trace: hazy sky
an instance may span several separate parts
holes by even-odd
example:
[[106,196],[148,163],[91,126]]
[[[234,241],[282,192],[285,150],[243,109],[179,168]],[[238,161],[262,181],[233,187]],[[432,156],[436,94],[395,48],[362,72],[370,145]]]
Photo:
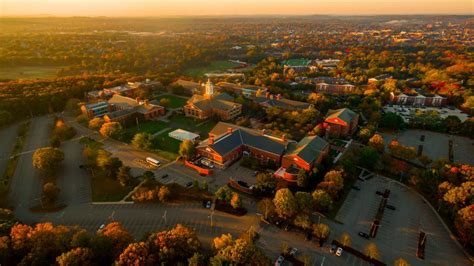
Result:
[[264,14],[473,14],[474,6],[474,0],[119,0],[0,0],[0,15],[6,16],[17,15],[38,15],[45,14],[61,16],[79,15],[84,16],[165,16],[188,15],[241,15]]

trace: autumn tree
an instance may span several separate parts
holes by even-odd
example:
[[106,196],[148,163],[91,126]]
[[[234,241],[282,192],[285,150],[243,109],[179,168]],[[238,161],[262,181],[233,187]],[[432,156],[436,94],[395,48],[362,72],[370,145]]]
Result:
[[96,117],[90,120],[89,121],[88,125],[90,129],[97,130],[101,129],[101,128],[104,123],[104,119],[100,117]]
[[220,250],[224,248],[233,244],[233,239],[231,234],[223,234],[219,237],[217,237],[213,239],[213,246],[215,250]]
[[455,226],[462,243],[465,245],[469,244],[474,245],[474,204],[471,204],[459,210],[456,215],[455,222]]
[[295,196],[298,207],[299,212],[302,213],[308,214],[312,213],[313,209],[313,199],[310,193],[299,191],[295,193]]
[[118,222],[113,222],[108,224],[99,232],[99,236],[103,236],[110,241],[111,245],[110,255],[113,259],[117,258],[122,251],[133,239],[132,235]]
[[268,173],[265,173],[261,172],[263,173],[258,173],[256,177],[256,182],[255,187],[259,190],[261,191],[272,192],[275,190],[276,186],[276,180],[274,176]]
[[324,241],[325,240],[329,237],[330,232],[330,228],[329,227],[327,224],[320,223],[318,224],[313,224],[313,235],[319,239]]
[[232,244],[225,247],[219,250],[215,256],[211,258],[210,264],[213,265],[269,265],[270,261],[269,260],[260,249],[253,244],[241,239],[236,239]]
[[396,260],[395,259],[394,266],[410,266],[412,265],[405,260],[406,259],[400,258]]
[[47,174],[52,174],[58,168],[60,164],[64,159],[64,153],[60,150],[56,148],[46,147],[44,148],[40,148],[35,151],[33,155],[33,166]]
[[118,266],[139,265],[153,265],[155,262],[155,257],[151,254],[150,249],[148,244],[144,242],[139,242],[137,243],[132,243],[127,246],[122,252],[119,256],[118,260],[114,264]]
[[352,242],[350,235],[346,232],[342,234],[340,238],[340,242],[345,246],[351,246],[351,240]]
[[133,177],[131,174],[131,168],[127,166],[121,166],[118,170],[117,175],[117,179],[123,188],[129,185],[133,182]]
[[303,168],[301,168],[298,173],[297,176],[297,185],[300,187],[306,187],[309,183],[309,176]]
[[277,191],[273,200],[274,206],[275,204],[276,211],[279,216],[283,218],[290,218],[295,215],[298,210],[298,207],[297,202],[293,194],[289,189],[285,188]]
[[374,134],[369,140],[368,145],[375,149],[376,150],[380,152],[382,152],[384,149],[385,144],[384,141],[383,137],[379,134]]
[[380,258],[380,254],[378,249],[375,243],[370,243],[365,246],[364,251],[365,255],[369,256],[369,257],[374,259],[378,259]]
[[299,227],[303,229],[303,230],[307,230],[310,229],[312,224],[308,214],[300,214],[296,216],[293,222],[294,225]]
[[327,192],[331,197],[335,198],[340,190],[342,189],[344,185],[344,181],[342,177],[342,171],[332,170],[328,172],[327,172],[323,180],[323,181],[318,184],[318,188],[323,190]]
[[181,142],[179,149],[179,153],[185,160],[189,160],[193,158],[195,155],[196,151],[194,142],[190,140],[183,140],[185,141]]
[[319,211],[327,211],[331,209],[333,204],[333,201],[330,195],[324,190],[320,189],[316,189],[312,194],[314,206]]
[[171,193],[168,187],[166,186],[161,186],[159,189],[158,193],[158,197],[159,201],[164,202],[168,200],[171,195]]
[[201,244],[194,230],[178,223],[176,226],[168,231],[159,232],[151,235],[149,239],[151,252],[157,255],[158,261],[166,264],[166,262],[171,263],[175,261],[179,261],[186,260],[194,255],[201,248]]
[[67,100],[65,107],[65,111],[74,116],[76,116],[80,114],[81,113],[80,106],[80,100],[76,98],[71,98]]
[[116,122],[107,122],[109,123],[104,123],[101,127],[99,131],[104,136],[114,138],[118,138],[122,132],[122,127],[120,123]]
[[55,202],[60,192],[60,190],[58,186],[52,182],[47,182],[49,183],[44,184],[43,189],[43,198],[46,202],[47,203],[51,204]]
[[56,259],[57,264],[60,266],[75,266],[92,265],[96,265],[94,262],[94,256],[93,251],[88,248],[83,248],[79,247],[71,250],[62,254],[58,257]]
[[228,202],[231,200],[233,192],[232,192],[228,186],[224,185],[225,186],[220,187],[215,193],[216,198],[222,201]]
[[145,150],[150,148],[152,144],[152,135],[148,133],[138,133],[136,134],[135,134],[131,142],[133,146],[139,149],[145,149]]
[[275,212],[275,206],[272,200],[267,198],[263,198],[259,203],[258,207],[259,209],[262,213],[264,217],[264,219],[266,219]]
[[242,201],[239,194],[234,192],[232,195],[232,197],[230,201],[231,206],[235,209],[242,207]]

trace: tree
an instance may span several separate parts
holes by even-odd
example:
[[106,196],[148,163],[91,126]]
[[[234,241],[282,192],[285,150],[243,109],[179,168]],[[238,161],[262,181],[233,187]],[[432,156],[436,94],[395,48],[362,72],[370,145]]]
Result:
[[335,198],[340,190],[342,189],[344,185],[344,181],[342,177],[342,171],[332,170],[328,172],[327,172],[323,180],[323,181],[318,184],[318,188],[326,191],[331,197]]
[[46,202],[50,203],[54,203],[56,200],[59,194],[60,190],[58,186],[52,182],[47,182],[43,187],[43,197]]
[[196,252],[192,257],[188,259],[188,266],[197,266],[206,265],[205,257],[201,254]]
[[189,160],[193,158],[195,155],[196,151],[194,142],[193,142],[190,140],[184,140],[180,145],[179,149],[179,153],[185,160]]
[[38,169],[48,174],[52,174],[58,168],[60,164],[64,159],[64,153],[60,150],[56,148],[48,147],[40,148],[35,151],[33,155],[33,166]]
[[98,167],[103,168],[101,169],[105,171],[106,176],[110,178],[116,178],[117,173],[119,169],[123,164],[118,158],[114,157],[110,157],[110,154],[104,150],[98,150],[97,153],[96,163]]
[[88,124],[89,128],[95,130],[99,130],[102,126],[104,123],[104,119],[100,117],[96,117],[92,119],[90,119]]
[[447,132],[454,133],[459,132],[461,124],[461,120],[456,116],[455,116],[449,115],[451,116],[447,116],[442,122],[443,127],[445,128]]
[[80,114],[81,113],[80,106],[80,100],[76,98],[70,98],[66,103],[65,107],[65,111],[74,116],[76,116]]
[[171,193],[168,187],[166,186],[161,186],[159,189],[158,194],[158,198],[161,202],[165,202],[170,197]]
[[149,245],[143,241],[138,243],[132,243],[127,246],[119,256],[119,257],[115,264],[120,266],[137,265],[153,265],[155,261],[153,256],[150,251]]
[[233,244],[233,242],[234,242],[231,234],[223,234],[219,237],[214,238],[213,242],[213,246],[216,250],[220,250],[224,248]]
[[261,172],[263,173],[258,173],[256,177],[256,182],[255,186],[258,190],[268,192],[272,192],[274,191],[276,187],[276,182],[277,184],[275,177],[268,173],[265,173]]
[[465,207],[459,210],[456,215],[455,222],[455,226],[462,243],[465,245],[469,244],[474,245],[474,204]]
[[380,258],[380,254],[378,249],[375,243],[370,243],[368,244],[367,244],[364,250],[365,251],[365,255],[369,256],[369,257],[374,259],[378,259]]
[[313,209],[313,199],[310,193],[304,192],[299,191],[297,192],[296,192],[295,196],[297,203],[300,214],[301,213],[309,214],[312,213]]
[[203,191],[207,192],[208,190],[208,184],[206,180],[202,180],[204,181],[201,183],[201,185],[200,189]]
[[330,229],[328,225],[326,224],[321,223],[317,224],[314,224],[313,227],[313,235],[319,239],[324,240],[325,240],[329,237],[330,231]]
[[410,266],[412,265],[405,260],[406,259],[400,258],[398,259],[394,262],[394,266]]
[[239,194],[234,192],[232,195],[231,201],[230,202],[231,206],[235,209],[242,207],[242,202],[240,197]]
[[351,244],[351,238],[349,234],[345,232],[341,235],[340,242],[345,246],[350,246]]
[[253,244],[246,241],[242,239],[237,239],[233,244],[219,250],[217,254],[212,258],[210,264],[213,265],[271,265],[269,260],[260,249]]
[[69,251],[62,254],[58,257],[56,259],[57,264],[60,266],[75,266],[90,265],[94,265],[94,255],[92,251],[88,248],[77,247]]
[[220,187],[215,193],[216,198],[222,201],[228,202],[231,200],[232,196],[232,192],[228,186],[224,185],[225,186]]
[[380,126],[386,128],[394,130],[398,130],[404,128],[404,123],[405,125],[403,118],[395,113],[389,112],[383,114],[381,119]]
[[368,145],[376,150],[380,152],[383,152],[385,144],[384,141],[383,137],[379,134],[374,134],[369,140]]
[[300,214],[298,215],[297,215],[293,222],[294,225],[299,227],[303,229],[303,230],[307,230],[307,229],[311,228],[311,221],[308,215],[306,214]]
[[117,175],[117,179],[121,185],[122,187],[126,187],[126,186],[131,184],[133,180],[133,176],[131,174],[131,168],[127,166],[121,166],[118,170]]
[[333,204],[333,202],[331,196],[325,191],[321,189],[316,189],[312,194],[314,206],[319,211],[327,211],[331,209]]
[[135,134],[131,142],[133,146],[139,149],[144,149],[146,150],[150,148],[152,144],[152,135],[148,133],[138,133],[136,134]]
[[118,138],[122,132],[122,127],[120,123],[116,122],[107,122],[109,123],[104,123],[101,127],[99,131],[104,136],[114,138]]
[[159,232],[151,235],[149,241],[151,250],[156,254],[159,261],[158,265],[162,263],[167,264],[177,261],[187,260],[200,250],[201,244],[194,230],[180,224],[177,224],[176,226],[168,231]]
[[298,173],[297,178],[297,185],[300,187],[306,187],[308,185],[309,181],[309,177],[305,170],[301,168]]
[[380,156],[376,149],[370,146],[365,146],[360,150],[359,157],[359,164],[364,167],[371,170],[375,167],[378,161]]
[[132,235],[118,222],[113,222],[108,224],[99,232],[99,236],[104,236],[111,244],[111,250],[109,250],[110,255],[113,259],[117,258],[122,251],[133,239]]
[[266,219],[275,212],[275,206],[272,200],[271,200],[267,198],[263,198],[259,203],[259,209],[262,213],[264,217],[264,219]]
[[298,206],[295,198],[293,194],[289,189],[285,188],[277,191],[273,200],[273,202],[275,205],[277,214],[281,217],[284,218],[290,218],[295,215],[298,209]]

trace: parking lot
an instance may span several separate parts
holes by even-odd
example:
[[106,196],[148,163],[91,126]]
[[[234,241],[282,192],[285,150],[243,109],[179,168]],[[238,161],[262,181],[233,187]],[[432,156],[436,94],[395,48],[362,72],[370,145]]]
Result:
[[449,116],[455,116],[459,118],[463,122],[468,119],[468,115],[455,108],[442,107],[438,108],[434,107],[417,107],[405,105],[388,105],[383,107],[385,112],[390,112],[395,113],[402,117],[406,123],[408,123],[413,113],[417,111],[429,112],[434,111],[438,113],[442,119],[444,119]]
[[[411,265],[446,265],[447,260],[452,265],[469,265],[469,261],[451,238],[435,214],[423,200],[412,191],[394,181],[378,176],[362,182],[357,180],[357,186],[362,187],[360,191],[355,190],[351,191],[336,217],[344,225],[332,227],[335,239],[346,231],[351,236],[353,248],[363,251],[366,245],[371,242],[375,243],[379,250],[382,261],[390,265],[397,259],[401,257],[408,261]],[[357,235],[360,231],[368,233],[380,202],[381,197],[375,194],[376,190],[382,191],[387,188],[392,190],[387,204],[395,206],[396,210],[385,209],[377,235],[375,239],[366,239]],[[428,233],[425,260],[421,260],[416,257],[416,252],[418,237],[420,229]]]
[[[441,158],[448,159],[449,147],[449,140],[453,140],[453,156],[454,162],[463,163],[474,165],[474,140],[465,137],[446,134],[423,130],[410,129],[402,131],[396,134],[392,133],[382,133],[385,143],[388,145],[392,139],[397,139],[401,144],[414,147],[417,149],[419,145],[423,145],[423,154],[433,159],[437,159]],[[423,141],[421,136],[425,136]]]

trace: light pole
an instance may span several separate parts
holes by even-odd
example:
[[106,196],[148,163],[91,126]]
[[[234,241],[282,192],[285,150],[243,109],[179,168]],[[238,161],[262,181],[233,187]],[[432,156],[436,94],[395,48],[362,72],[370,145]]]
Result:
[[325,258],[324,256],[320,265],[321,266],[323,266],[325,259]]
[[165,210],[165,211],[162,218],[165,222],[165,225],[167,223],[167,219],[166,221],[167,215],[167,210]]
[[212,230],[213,227],[213,220],[214,210],[212,210],[210,215],[207,217],[210,218],[210,224]]

